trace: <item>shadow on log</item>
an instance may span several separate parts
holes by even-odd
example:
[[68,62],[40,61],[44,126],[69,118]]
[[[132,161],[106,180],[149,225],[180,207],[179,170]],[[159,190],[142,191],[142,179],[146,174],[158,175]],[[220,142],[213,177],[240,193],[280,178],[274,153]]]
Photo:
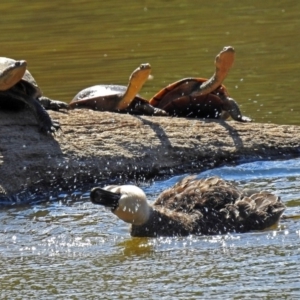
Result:
[[50,112],[52,118],[59,121],[63,130],[54,137],[41,134],[34,119],[30,112],[24,111],[17,113],[0,111],[0,136],[1,140],[0,151],[1,155],[0,160],[0,204],[11,204],[29,201],[34,197],[49,195],[53,190],[62,191],[71,191],[84,185],[92,185],[103,181],[110,182],[116,179],[121,182],[145,180],[159,176],[172,175],[183,173],[196,172],[226,164],[233,164],[243,161],[284,158],[299,155],[300,135],[300,126],[251,123],[241,123],[233,121],[186,119],[182,118],[137,116],[88,110],[75,110],[68,113]]

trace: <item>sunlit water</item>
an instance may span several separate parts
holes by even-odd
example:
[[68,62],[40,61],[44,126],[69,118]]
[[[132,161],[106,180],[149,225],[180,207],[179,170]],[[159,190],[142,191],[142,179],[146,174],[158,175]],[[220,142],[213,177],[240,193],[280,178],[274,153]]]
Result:
[[[128,226],[102,207],[94,206],[89,200],[87,190],[77,201],[67,197],[64,201],[49,202],[39,205],[5,209],[0,212],[1,229],[0,234],[1,271],[0,292],[1,298],[22,299],[26,296],[32,299],[64,297],[71,299],[87,298],[116,299],[156,299],[160,296],[164,299],[195,299],[199,297],[220,297],[230,299],[236,298],[267,297],[271,298],[300,297],[299,275],[300,245],[300,218],[283,219],[277,229],[267,231],[215,236],[192,236],[181,238],[131,238]],[[198,177],[217,175],[229,180],[234,180],[241,186],[267,190],[279,195],[287,206],[286,216],[300,215],[300,160],[282,161],[249,163],[233,167],[225,167],[202,173]],[[152,184],[142,186],[151,202],[164,189],[172,185],[182,177],[178,176],[164,181],[156,181]]]
[[[16,0],[1,2],[1,55],[28,61],[29,68],[46,95],[69,102],[78,91],[89,86],[102,83],[127,84],[129,74],[141,63],[150,62],[153,69],[153,79],[145,84],[141,94],[148,98],[169,83],[189,76],[206,77],[212,75],[214,56],[226,45],[234,46],[237,54],[234,66],[225,82],[231,95],[238,101],[243,113],[258,122],[273,122],[283,124],[300,124],[299,114],[300,110],[299,92],[300,46],[298,39],[300,28],[300,2],[291,0],[273,1],[209,1],[197,3],[193,0],[150,1],[50,1],[26,2]],[[208,237],[145,239],[131,238],[126,224],[116,219],[111,213],[91,204],[88,199],[88,191],[73,191],[79,195],[78,199],[64,195],[42,204],[0,210],[0,299],[205,299],[209,298],[236,299],[264,298],[271,299],[296,299],[300,297],[300,224],[298,218],[282,220],[277,230]],[[270,190],[281,197],[287,207],[286,216],[300,215],[300,167],[299,160],[277,162],[260,162],[208,171],[198,176],[218,175],[244,186]],[[180,177],[142,185],[150,200],[154,200],[158,193],[175,183]]]

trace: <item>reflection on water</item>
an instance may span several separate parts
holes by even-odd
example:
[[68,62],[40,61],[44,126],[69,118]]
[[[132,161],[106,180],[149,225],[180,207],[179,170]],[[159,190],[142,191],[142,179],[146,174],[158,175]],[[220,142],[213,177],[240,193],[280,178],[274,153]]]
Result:
[[[237,53],[235,64],[225,82],[231,95],[238,101],[244,114],[260,122],[272,122],[299,125],[299,93],[300,43],[296,42],[300,31],[300,2],[291,0],[273,1],[208,1],[197,6],[193,0],[181,1],[85,1],[62,2],[54,0],[23,3],[19,0],[2,2],[1,55],[28,61],[29,67],[46,95],[69,102],[80,89],[99,83],[127,84],[129,74],[141,63],[148,62],[152,65],[154,79],[145,84],[142,93],[147,99],[168,83],[189,76],[208,77],[212,74],[214,57],[226,45],[234,46]],[[1,270],[0,299],[83,298],[119,299],[164,298],[168,299],[224,298],[296,298],[300,296],[299,271],[300,226],[298,219],[284,219],[277,230],[209,237],[146,239],[131,238],[128,233],[128,226],[115,218],[109,213],[92,205],[84,193],[82,199],[77,201],[69,199],[27,207],[0,210],[0,266]],[[211,171],[201,175],[218,174],[228,179],[239,181],[241,185],[267,189],[280,195],[288,207],[285,214],[289,216],[300,214],[299,160],[277,162],[262,162]],[[152,201],[160,191],[178,181],[177,177],[144,188]]]
[[[201,296],[205,298],[222,296],[226,298],[265,297],[277,298],[278,292],[282,298],[300,295],[298,262],[300,258],[300,220],[291,218],[281,220],[278,228],[266,231],[214,236],[193,236],[178,238],[130,238],[128,226],[102,207],[94,206],[84,193],[82,199],[75,201],[61,201],[19,208],[12,208],[0,211],[1,232],[0,237],[1,269],[6,271],[2,275],[0,285],[0,298],[12,297],[16,300],[22,290],[22,295],[32,298],[50,297],[98,297],[110,299],[123,297],[134,298],[155,298],[162,295],[167,298],[190,299]],[[300,173],[300,160],[295,159],[287,161],[248,163],[236,167],[238,178],[235,177],[233,169],[226,167],[199,174],[199,177],[214,175],[220,175],[226,179],[237,181],[242,186],[268,190],[280,195],[287,206],[285,216],[300,215]],[[158,192],[180,180],[180,176],[168,180],[155,182],[149,186],[144,188],[150,200],[154,200]]]

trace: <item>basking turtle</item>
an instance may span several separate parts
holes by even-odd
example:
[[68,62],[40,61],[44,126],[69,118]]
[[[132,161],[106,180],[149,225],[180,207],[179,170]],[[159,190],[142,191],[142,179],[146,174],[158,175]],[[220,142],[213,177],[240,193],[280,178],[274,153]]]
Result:
[[0,57],[0,107],[3,108],[17,110],[25,107],[26,106],[33,112],[38,122],[41,131],[53,133],[60,128],[59,123],[51,119],[45,108],[55,110],[62,108],[68,108],[66,103],[50,99],[42,95],[42,91],[38,86],[35,80],[28,70],[26,70],[27,64],[24,60],[17,61],[6,57]]
[[150,64],[142,64],[130,75],[128,86],[114,85],[97,85],[84,89],[77,94],[69,104],[69,109],[80,108],[90,108],[95,110],[117,112],[122,112],[136,114],[141,114],[161,116],[166,116],[167,114],[164,110],[151,106],[148,101],[137,94],[145,82],[148,78],[151,71],[151,67]]
[[171,84],[160,91],[149,100],[149,103],[153,106],[165,110],[169,115],[185,117],[208,118],[221,118],[225,119],[231,116],[234,120],[242,122],[250,122],[251,119],[242,115],[238,106],[238,105],[234,99],[230,98],[226,88],[222,83],[226,77],[234,61],[235,52],[233,47],[227,46],[216,56],[215,63],[216,68],[214,74],[210,79],[200,78],[185,78]]

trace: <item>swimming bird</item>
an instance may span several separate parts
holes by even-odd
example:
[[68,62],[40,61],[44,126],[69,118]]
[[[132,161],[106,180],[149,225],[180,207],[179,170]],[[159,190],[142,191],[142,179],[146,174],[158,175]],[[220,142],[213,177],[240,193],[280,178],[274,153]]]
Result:
[[198,179],[194,176],[187,176],[170,188],[162,192],[152,205],[147,202],[146,195],[139,187],[132,185],[112,185],[102,188],[96,187],[91,190],[90,197],[92,203],[108,207],[118,217],[124,221],[131,224],[131,235],[141,237],[176,236],[186,236],[190,234],[201,235],[208,235],[223,234],[231,232],[245,232],[255,230],[262,230],[277,224],[285,208],[279,197],[266,191],[259,192],[242,190],[230,182],[217,177],[211,177],[204,179]]

